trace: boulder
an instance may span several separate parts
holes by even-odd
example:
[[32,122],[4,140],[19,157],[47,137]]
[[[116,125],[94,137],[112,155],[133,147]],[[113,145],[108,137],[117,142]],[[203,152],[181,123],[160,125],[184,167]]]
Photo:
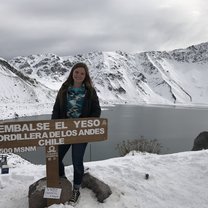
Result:
[[102,181],[96,178],[88,173],[85,173],[83,177],[82,184],[81,183],[82,188],[86,188],[85,187],[90,189],[94,192],[96,196],[98,201],[102,203],[103,203],[105,199],[109,197],[112,193],[112,192],[109,186]]
[[208,149],[208,132],[204,131],[205,132],[202,132],[195,138],[192,150],[193,151],[205,149]]
[[[46,177],[43,178],[30,185],[29,190],[28,196],[29,204],[29,208],[43,208],[47,207],[47,199],[43,197],[46,185],[47,184]],[[60,178],[59,183],[59,188],[61,188],[62,189],[60,199],[60,203],[63,203],[68,202],[72,195],[72,185],[70,181],[66,178]]]

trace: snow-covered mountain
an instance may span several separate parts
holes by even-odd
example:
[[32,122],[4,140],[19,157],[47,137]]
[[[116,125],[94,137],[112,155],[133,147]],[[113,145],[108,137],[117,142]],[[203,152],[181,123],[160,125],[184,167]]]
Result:
[[51,102],[54,102],[54,97],[56,93],[55,91],[48,88],[44,85],[38,82],[38,81],[27,76],[10,65],[6,60],[0,59],[0,100],[1,114],[0,118],[4,119],[8,117],[13,117],[18,114],[17,111],[24,111],[26,116],[28,111],[30,115],[34,109],[39,109],[39,110],[43,109],[43,106],[51,106]]
[[120,103],[139,104],[168,104],[175,105],[179,104],[186,105],[208,105],[208,84],[207,80],[208,74],[208,42],[182,49],[178,49],[171,51],[152,51],[137,53],[128,53],[120,51],[110,52],[94,52],[72,56],[62,57],[52,54],[31,55],[27,57],[17,57],[9,61],[0,60],[0,79],[8,81],[1,81],[0,101],[0,105],[10,104],[11,102],[16,104],[21,103],[49,103],[54,101],[56,92],[68,75],[73,64],[79,61],[86,63],[89,67],[92,78],[102,104],[116,104]]

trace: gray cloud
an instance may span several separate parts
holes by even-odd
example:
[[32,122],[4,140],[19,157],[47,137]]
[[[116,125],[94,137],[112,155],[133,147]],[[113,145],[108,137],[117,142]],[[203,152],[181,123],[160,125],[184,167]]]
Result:
[[129,52],[136,52],[150,50],[169,50],[184,47],[202,42],[208,41],[208,31],[207,26],[208,20],[207,15],[208,2],[204,0],[130,0],[107,0],[103,1],[99,0],[78,0],[74,1],[70,0],[20,0],[16,1],[10,0],[2,1],[0,11],[0,32],[1,36],[0,41],[0,57],[10,59],[16,56],[26,56],[31,54],[44,53],[54,53],[61,56],[73,55],[79,53],[85,53],[93,51],[110,51],[121,50]]

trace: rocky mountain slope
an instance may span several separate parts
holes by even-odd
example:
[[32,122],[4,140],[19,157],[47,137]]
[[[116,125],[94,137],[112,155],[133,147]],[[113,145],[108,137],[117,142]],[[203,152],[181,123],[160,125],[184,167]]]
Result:
[[58,89],[69,74],[71,68],[77,61],[85,62],[89,67],[92,78],[102,104],[119,104],[123,103],[132,104],[144,104],[197,105],[208,105],[208,84],[207,80],[208,74],[208,42],[182,49],[178,49],[171,51],[152,51],[137,53],[127,53],[122,51],[108,52],[93,52],[86,54],[80,54],[73,56],[60,57],[54,54],[43,54],[31,55],[27,57],[17,57],[8,61],[0,59],[0,105],[2,106],[15,104],[15,105],[32,103],[35,104],[53,103]]
[[208,43],[202,43],[202,44],[191,46],[185,49],[178,49],[169,52],[163,51],[154,51],[130,54],[121,51],[111,52],[94,52],[86,54],[82,54],[74,56],[62,57],[52,54],[33,55],[26,57],[17,57],[9,61],[10,64],[25,75],[40,82],[47,87],[51,89],[57,90],[68,75],[71,67],[78,61],[82,61],[88,64],[92,78],[101,100],[106,103],[161,103],[165,104],[184,103],[207,103],[208,85],[205,80],[208,74]]

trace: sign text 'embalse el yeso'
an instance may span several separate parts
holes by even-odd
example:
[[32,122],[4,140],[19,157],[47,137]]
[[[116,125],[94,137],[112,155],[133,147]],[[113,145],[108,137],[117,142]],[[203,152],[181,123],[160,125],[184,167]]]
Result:
[[101,118],[88,118],[86,119],[62,119],[48,120],[38,121],[16,122],[10,122],[0,123],[0,153],[12,153],[30,151],[35,151],[37,146],[44,146],[55,145],[68,144],[96,141],[107,140],[107,119]]

